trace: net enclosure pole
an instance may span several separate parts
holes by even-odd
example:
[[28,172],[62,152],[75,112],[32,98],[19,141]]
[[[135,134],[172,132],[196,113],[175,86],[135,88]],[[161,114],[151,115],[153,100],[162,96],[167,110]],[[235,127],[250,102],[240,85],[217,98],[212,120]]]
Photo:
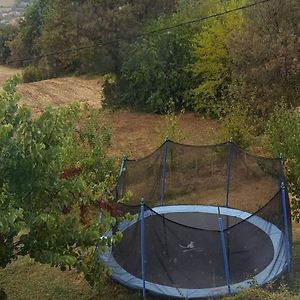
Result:
[[119,174],[119,178],[122,174],[124,170],[125,172],[125,163],[127,159],[127,156],[123,156],[121,163]]
[[142,294],[144,299],[146,298],[146,294],[145,275],[145,255],[144,251],[145,247],[144,242],[144,200],[142,197],[140,204],[140,212],[141,216],[140,217],[140,226],[141,226],[140,230],[141,234],[140,239],[140,244],[141,252],[140,250],[141,256],[141,266],[142,284]]
[[226,184],[226,207],[230,206],[229,205],[229,201],[230,185],[231,170],[232,154],[232,146],[233,144],[232,139],[231,137],[228,143],[228,151],[227,168],[227,174],[226,179],[227,177]]
[[286,195],[286,191],[284,182],[282,182],[281,185],[281,197],[283,213],[284,231],[285,246],[286,256],[286,261],[288,272],[290,272],[291,268],[290,246],[289,235],[288,217],[287,214],[287,205],[286,201],[287,201]]
[[169,141],[168,138],[167,138],[163,146],[163,153],[162,170],[162,179],[161,190],[160,203],[162,207],[164,204],[165,193],[166,175],[166,165],[167,161],[168,145]]
[[116,190],[116,200],[118,200],[119,196],[119,187],[120,179],[123,173],[126,169],[125,164],[126,164],[127,156],[123,156],[120,167],[119,174],[117,179]]
[[224,233],[224,227],[223,220],[220,213],[220,208],[218,205],[218,224],[220,233],[220,237],[222,252],[223,256],[224,268],[226,278],[226,282],[228,289],[228,295],[231,296],[230,277],[229,267],[228,258],[225,240]]

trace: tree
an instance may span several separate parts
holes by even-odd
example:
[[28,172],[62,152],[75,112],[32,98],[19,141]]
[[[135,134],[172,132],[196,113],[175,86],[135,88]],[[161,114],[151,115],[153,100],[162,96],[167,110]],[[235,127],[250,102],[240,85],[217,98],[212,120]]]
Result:
[[[195,35],[193,40],[194,44],[194,62],[190,67],[198,83],[194,91],[195,98],[194,103],[194,110],[202,112],[208,112],[217,115],[222,105],[222,100],[227,91],[228,85],[231,81],[231,59],[228,46],[231,34],[235,31],[239,31],[243,23],[243,15],[239,12],[234,12],[221,17],[209,20],[201,27],[199,32]],[[237,7],[246,1],[228,1],[225,3],[214,5],[209,9],[210,13],[222,12]]]
[[11,54],[9,49],[8,44],[15,36],[17,32],[17,28],[15,26],[9,25],[1,25],[0,28],[0,64],[6,64]]
[[245,91],[242,97],[244,101],[249,101],[249,95],[254,95],[255,99],[255,105],[253,108],[259,116],[265,119],[274,108],[274,103],[283,99],[290,105],[299,105],[300,101],[299,79],[299,28],[300,6],[299,1],[293,0],[281,1],[275,0],[252,8],[245,13],[245,20],[241,32],[235,32],[232,36],[229,44],[230,54],[232,58],[233,66],[232,70],[238,78],[242,78],[245,87]]
[[[127,106],[142,110],[163,113],[167,111],[168,105],[172,102],[176,111],[189,106],[189,92],[192,86],[191,73],[187,68],[191,61],[191,46],[190,39],[192,32],[190,27],[184,27],[141,38],[130,48],[128,58],[123,65],[120,79],[110,84],[108,80],[105,85],[106,103],[109,105],[116,105]],[[181,16],[178,14],[171,17],[163,17],[151,23],[146,29],[146,31],[158,30],[167,26],[174,25],[182,20]],[[116,84],[117,95],[109,94],[111,90],[112,85]]]
[[[24,20],[20,23],[20,33],[11,45],[11,49],[14,57],[29,57],[36,56],[42,70],[48,73],[49,77],[56,76],[67,73],[105,72],[110,71],[119,75],[126,47],[134,40],[133,36],[139,31],[146,22],[164,12],[172,12],[175,8],[175,0],[152,1],[148,0],[139,1],[135,0],[125,0],[111,1],[105,0],[89,1],[82,1],[36,0],[26,11]],[[53,52],[58,53],[57,55],[46,55]],[[83,49],[76,51],[77,47]]]
[[[15,65],[19,67],[27,66],[30,64],[37,64],[39,55],[41,54],[38,46],[37,41],[41,34],[41,28],[43,23],[44,15],[51,7],[51,0],[34,0],[25,10],[24,17],[20,20],[18,33],[12,41],[8,43],[11,53],[11,60],[16,61]],[[31,59],[33,60],[26,60]]]
[[76,269],[85,273],[88,279],[96,279],[98,275],[90,276],[91,270],[101,270],[98,261],[94,264],[95,246],[99,245],[101,249],[112,242],[112,238],[98,239],[113,223],[113,218],[105,217],[103,225],[98,225],[99,197],[108,195],[109,184],[114,178],[114,163],[106,154],[110,141],[110,133],[104,125],[99,124],[99,120],[90,115],[86,119],[90,121],[79,123],[83,116],[77,105],[71,107],[54,109],[49,107],[39,116],[33,118],[28,107],[18,107],[18,96],[15,91],[16,80],[10,80],[4,87],[4,91],[0,96],[0,246],[0,266],[4,267],[19,255],[29,255],[37,261],[59,267],[64,270],[68,267]]

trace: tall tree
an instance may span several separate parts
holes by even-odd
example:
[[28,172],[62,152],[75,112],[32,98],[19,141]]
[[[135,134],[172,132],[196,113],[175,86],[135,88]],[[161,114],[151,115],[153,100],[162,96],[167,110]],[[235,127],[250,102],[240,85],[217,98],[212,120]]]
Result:
[[[66,72],[85,72],[95,68],[95,64],[99,65],[97,70],[112,71],[119,75],[126,46],[135,39],[131,38],[140,30],[145,23],[163,13],[169,13],[175,10],[175,0],[152,1],[148,0],[139,1],[135,0],[119,0],[115,1],[101,0],[94,1],[90,0],[84,1],[78,0],[74,1],[68,0],[64,1],[37,0],[27,9],[24,20],[20,25],[20,34],[10,46],[15,57],[40,55],[44,57],[41,62],[41,67],[50,69],[53,76]],[[48,56],[47,54],[59,51],[59,55]],[[84,47],[79,51],[75,49]]]
[[[194,63],[190,66],[195,77],[198,82],[198,86],[194,90],[194,107],[196,111],[209,112],[217,115],[222,105],[221,100],[226,92],[231,79],[231,60],[228,43],[233,32],[240,30],[243,23],[243,15],[239,12],[234,12],[221,17],[209,20],[200,28],[199,32],[195,35],[193,40],[194,44]],[[211,5],[208,10],[209,14],[220,12],[235,8],[244,3],[246,1],[234,1],[230,0],[225,3]]]
[[0,28],[0,64],[6,64],[11,54],[10,50],[8,45],[11,40],[13,40],[17,33],[17,27],[10,25],[1,25]]
[[274,102],[284,100],[291,104],[300,105],[300,89],[299,38],[300,2],[296,0],[288,0],[286,1],[274,0],[253,8],[245,13],[245,20],[242,30],[231,36],[230,47],[230,53],[233,60],[233,70],[239,78],[243,79],[245,87],[243,98],[248,99],[247,95],[253,95],[256,100],[254,109],[263,117],[267,115],[274,106]]

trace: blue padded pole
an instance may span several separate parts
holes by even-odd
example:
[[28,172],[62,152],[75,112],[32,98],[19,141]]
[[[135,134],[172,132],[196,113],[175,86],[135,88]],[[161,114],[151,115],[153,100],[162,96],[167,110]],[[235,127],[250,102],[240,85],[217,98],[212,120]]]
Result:
[[145,279],[145,268],[144,249],[144,199],[141,199],[141,201],[140,206],[141,206],[140,210],[141,216],[140,215],[141,221],[141,246],[140,244],[141,250],[141,268],[142,282],[143,286],[142,293],[144,299],[146,298],[146,294]]
[[162,166],[162,180],[161,193],[160,202],[161,206],[164,205],[165,192],[166,174],[166,164],[167,160],[168,144],[168,139],[166,139],[164,146]]
[[284,231],[285,244],[286,258],[286,262],[289,273],[291,269],[290,244],[289,238],[288,221],[287,211],[286,200],[286,195],[285,186],[284,182],[282,182],[281,187],[281,197],[283,212]]
[[226,207],[230,206],[229,205],[229,201],[230,183],[231,170],[232,152],[232,139],[231,137],[228,143],[228,152],[227,169],[227,174],[226,191]]
[[228,258],[225,240],[224,233],[224,229],[223,220],[220,213],[220,209],[218,205],[218,215],[219,215],[218,219],[218,223],[220,232],[220,236],[222,251],[223,255],[224,267],[226,279],[226,283],[228,288],[228,295],[231,296],[230,277],[229,267]]

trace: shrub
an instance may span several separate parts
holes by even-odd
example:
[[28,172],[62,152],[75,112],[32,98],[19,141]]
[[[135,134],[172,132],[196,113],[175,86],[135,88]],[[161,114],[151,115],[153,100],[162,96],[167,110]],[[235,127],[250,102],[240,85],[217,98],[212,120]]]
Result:
[[266,133],[268,140],[268,149],[275,157],[282,153],[286,163],[285,167],[288,183],[289,192],[292,193],[292,214],[296,221],[300,221],[300,170],[300,113],[299,109],[289,108],[284,104],[276,107],[267,124]]
[[222,121],[221,126],[220,132],[218,138],[221,142],[228,141],[231,137],[235,143],[246,149],[253,143],[254,137],[253,133],[254,129],[252,125],[250,125],[248,111],[245,107],[238,103],[232,104],[231,109],[227,114]]
[[23,82],[27,83],[32,82],[40,81],[44,79],[46,79],[46,77],[43,73],[38,67],[34,66],[28,66],[23,72]]
[[158,145],[160,145],[167,139],[169,139],[176,142],[181,142],[186,138],[186,134],[181,130],[179,124],[179,120],[184,111],[181,111],[180,114],[177,114],[170,108],[167,113],[163,116],[163,123],[161,127],[160,128],[158,138]]

